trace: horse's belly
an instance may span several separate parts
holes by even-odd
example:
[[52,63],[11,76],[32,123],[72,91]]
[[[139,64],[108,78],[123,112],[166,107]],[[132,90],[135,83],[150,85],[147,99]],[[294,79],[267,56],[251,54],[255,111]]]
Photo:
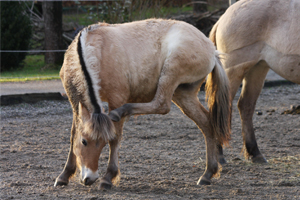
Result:
[[146,77],[141,80],[138,81],[138,83],[134,83],[131,85],[129,102],[134,103],[139,103],[150,102],[154,98],[157,88],[158,82],[158,78],[154,77]]
[[279,58],[279,62],[274,64],[271,68],[278,74],[284,78],[290,81],[295,83],[300,84],[300,55],[291,55],[285,54],[287,55],[283,55]]
[[300,84],[300,54],[289,54],[283,53],[268,45],[266,45],[266,46],[262,52],[262,57],[268,64],[271,69],[284,78],[295,83]]
[[153,91],[145,92],[139,92],[141,93],[136,92],[133,94],[131,94],[130,99],[129,98],[128,103],[144,103],[151,102],[153,99],[155,95],[155,90],[151,90]]

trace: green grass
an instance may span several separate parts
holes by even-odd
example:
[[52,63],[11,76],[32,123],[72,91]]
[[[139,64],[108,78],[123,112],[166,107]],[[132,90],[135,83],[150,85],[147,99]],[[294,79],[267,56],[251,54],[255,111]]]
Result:
[[28,55],[23,62],[24,66],[24,67],[13,71],[9,71],[1,72],[0,77],[0,82],[13,82],[17,81],[38,80],[44,80],[55,79],[59,79],[59,70],[61,69],[50,69],[42,70],[42,69],[45,65],[44,60],[44,56],[42,55]]
[[65,15],[63,15],[63,22],[66,23],[75,22],[81,25],[86,26],[99,22],[96,20],[98,19],[92,18],[91,19],[88,13],[81,13],[81,14]]

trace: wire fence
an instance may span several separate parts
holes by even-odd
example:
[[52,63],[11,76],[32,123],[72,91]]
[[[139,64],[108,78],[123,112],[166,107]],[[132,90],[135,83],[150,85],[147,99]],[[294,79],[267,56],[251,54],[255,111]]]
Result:
[[1,71],[0,76],[1,83],[5,79],[23,79],[23,75],[27,77],[23,80],[40,79],[48,79],[59,78],[58,73],[59,69],[57,67],[55,72],[45,73],[45,66],[44,53],[64,53],[79,31],[88,25],[100,22],[115,23],[120,23],[144,19],[153,17],[164,18],[168,18],[172,14],[177,14],[182,12],[184,4],[191,2],[191,0],[109,0],[89,1],[85,0],[75,1],[62,1],[62,24],[63,34],[62,32],[63,43],[61,49],[56,49],[46,50],[44,46],[45,42],[45,36],[44,29],[45,25],[42,6],[43,2],[41,1],[32,1],[12,0],[24,5],[24,10],[30,18],[32,26],[32,38],[31,38],[28,50],[22,49],[4,49],[0,48],[0,59],[9,54],[13,54],[17,56],[17,54],[26,53],[26,58],[21,62],[22,69],[29,72],[25,74],[18,74],[19,68],[15,68],[11,71]]
[[[56,53],[57,52],[65,52],[67,47],[72,41],[78,32],[84,27],[91,24],[103,21],[110,23],[120,23],[154,17],[160,17],[165,18],[171,14],[177,14],[182,12],[182,7],[192,0],[108,0],[90,1],[86,0],[72,1],[66,1],[62,0],[63,10],[63,43],[64,49],[44,50],[44,43],[45,39],[44,30],[45,26],[43,16],[42,1],[25,1],[26,11],[30,17],[33,29],[33,35],[30,43],[29,50],[1,49],[0,53],[19,53],[38,54],[42,54],[48,52]],[[14,1],[23,2],[19,0],[12,0]]]
[[33,53],[31,54],[38,53],[53,52],[64,52],[67,50],[0,50],[0,53],[3,53],[1,52],[6,53]]

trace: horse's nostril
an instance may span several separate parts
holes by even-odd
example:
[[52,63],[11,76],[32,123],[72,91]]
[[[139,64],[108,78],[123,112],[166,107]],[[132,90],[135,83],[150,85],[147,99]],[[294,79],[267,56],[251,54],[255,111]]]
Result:
[[92,183],[90,179],[91,178],[85,178],[83,182],[85,186],[86,185],[90,185]]

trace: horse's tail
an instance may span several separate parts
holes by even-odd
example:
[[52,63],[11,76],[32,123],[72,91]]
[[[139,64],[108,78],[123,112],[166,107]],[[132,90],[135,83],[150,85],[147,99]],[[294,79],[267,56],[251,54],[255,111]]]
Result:
[[231,127],[231,103],[230,94],[229,81],[220,61],[219,54],[216,50],[215,57],[215,66],[212,72],[208,76],[205,88],[206,88],[206,99],[208,104],[209,110],[209,116],[210,120],[214,133],[215,137],[216,137],[220,144],[228,143],[230,139],[231,130],[230,125]]
[[212,41],[215,46],[217,46],[216,39],[216,33],[219,23],[219,21],[217,21],[217,24],[216,22],[214,26],[213,26],[211,31],[210,32],[209,37],[211,41]]

